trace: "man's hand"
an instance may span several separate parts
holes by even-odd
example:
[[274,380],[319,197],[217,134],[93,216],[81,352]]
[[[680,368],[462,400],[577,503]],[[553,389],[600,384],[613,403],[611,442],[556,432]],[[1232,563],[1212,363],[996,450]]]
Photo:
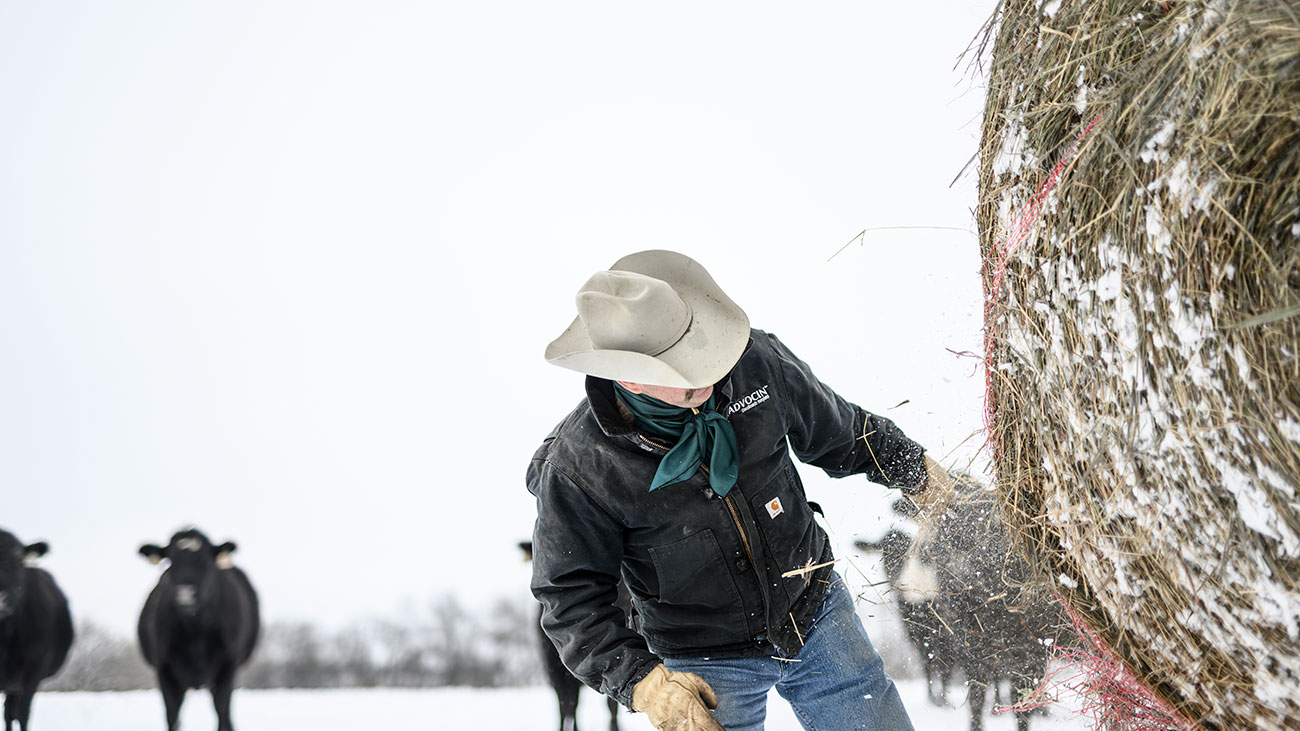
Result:
[[633,689],[633,710],[645,713],[655,728],[664,731],[726,731],[715,720],[708,709],[717,708],[718,700],[713,690],[698,674],[669,671],[662,663],[657,665]]
[[927,474],[922,490],[919,494],[909,497],[922,513],[941,513],[955,496],[955,488],[950,474],[938,463],[927,455],[923,457]]

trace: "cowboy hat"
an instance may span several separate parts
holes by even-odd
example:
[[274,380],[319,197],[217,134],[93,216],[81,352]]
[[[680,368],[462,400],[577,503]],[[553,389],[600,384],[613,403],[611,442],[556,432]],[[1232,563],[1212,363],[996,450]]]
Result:
[[618,260],[609,270],[595,273],[576,295],[578,315],[570,326],[546,348],[545,360],[556,365],[598,377],[642,384],[684,388],[701,388],[716,383],[737,363],[751,334],[747,315],[723,292],[700,264],[681,254],[661,249],[633,253]]

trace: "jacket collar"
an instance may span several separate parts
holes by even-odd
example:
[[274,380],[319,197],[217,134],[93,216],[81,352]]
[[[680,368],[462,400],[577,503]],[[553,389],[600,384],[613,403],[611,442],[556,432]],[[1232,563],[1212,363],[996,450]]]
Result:
[[630,418],[624,414],[620,408],[610,380],[588,375],[585,384],[588,402],[599,426],[606,435],[611,437],[631,435],[635,434]]

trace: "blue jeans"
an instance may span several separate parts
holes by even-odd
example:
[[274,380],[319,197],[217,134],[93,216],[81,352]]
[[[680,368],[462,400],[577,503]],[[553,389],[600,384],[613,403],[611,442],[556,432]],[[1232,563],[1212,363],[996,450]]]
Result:
[[714,717],[728,731],[763,731],[768,691],[773,687],[789,702],[804,728],[810,731],[912,731],[913,727],[894,684],[884,670],[883,665],[854,609],[851,594],[838,575],[832,574],[832,584],[796,658],[782,660],[774,647],[771,657],[666,659],[665,664],[670,670],[697,673],[713,687],[720,701]]

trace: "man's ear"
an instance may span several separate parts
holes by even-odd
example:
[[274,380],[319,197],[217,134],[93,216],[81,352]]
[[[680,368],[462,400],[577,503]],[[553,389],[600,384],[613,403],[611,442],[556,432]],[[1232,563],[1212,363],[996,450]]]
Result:
[[238,546],[233,542],[228,541],[215,548],[216,556],[215,561],[218,568],[227,569],[233,567],[233,563],[230,558],[230,554],[234,552]]
[[158,565],[164,557],[164,549],[154,544],[144,544],[139,549],[139,553],[147,559],[152,565]]

